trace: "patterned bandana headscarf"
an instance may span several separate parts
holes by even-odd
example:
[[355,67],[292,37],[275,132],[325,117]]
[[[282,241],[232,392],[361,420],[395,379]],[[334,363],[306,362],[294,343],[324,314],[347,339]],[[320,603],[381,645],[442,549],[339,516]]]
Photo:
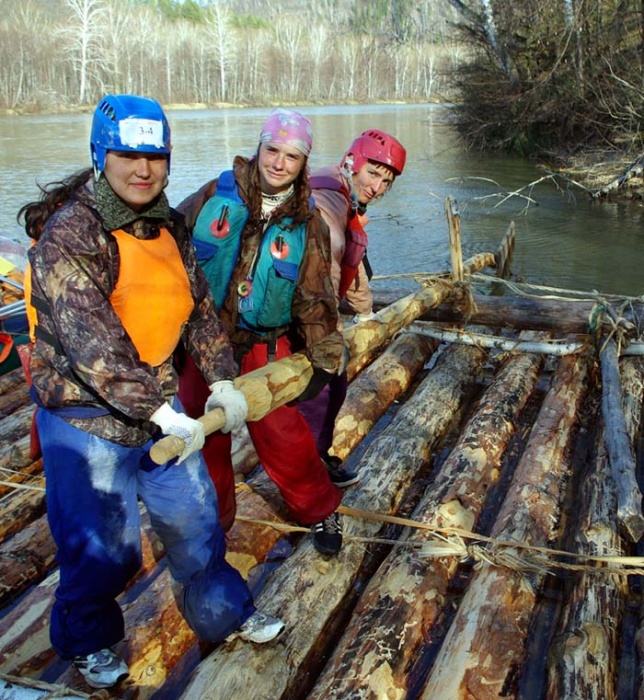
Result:
[[300,151],[306,156],[310,155],[312,144],[312,129],[310,121],[305,116],[298,112],[279,108],[274,110],[265,122],[260,133],[259,143],[277,142],[292,146]]

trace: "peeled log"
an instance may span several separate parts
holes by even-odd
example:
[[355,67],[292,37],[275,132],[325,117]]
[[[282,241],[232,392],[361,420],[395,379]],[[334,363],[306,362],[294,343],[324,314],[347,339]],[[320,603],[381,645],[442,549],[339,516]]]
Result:
[[56,548],[51,536],[46,516],[43,515],[20,531],[7,542],[0,546],[0,607],[15,598],[51,570],[55,564]]
[[635,471],[635,458],[632,444],[628,436],[622,404],[622,391],[617,347],[613,339],[602,339],[602,346],[600,352],[600,359],[602,375],[602,406],[605,425],[605,441],[612,472],[612,477],[616,486],[618,507],[617,512],[618,521],[624,535],[632,542],[638,542],[644,532],[644,517],[642,513],[642,494],[637,483]]
[[[324,558],[315,551],[308,537],[302,539],[291,556],[272,575],[257,601],[258,607],[285,620],[287,628],[277,642],[253,647],[238,640],[217,649],[199,665],[181,698],[185,700],[203,700],[210,697],[219,700],[277,700],[288,697],[318,671],[324,655],[333,644],[343,609],[355,594],[354,588],[367,559],[369,549],[364,542],[352,541],[353,536],[375,537],[381,528],[381,523],[344,517],[345,543],[340,553],[331,559]],[[391,424],[371,443],[360,463],[361,487],[345,495],[345,502],[354,507],[388,513],[395,512],[405,492],[459,412],[468,390],[482,367],[486,354],[479,349],[459,347],[447,349],[413,396],[398,412]]]
[[[548,683],[547,700],[567,700],[572,697],[587,700],[615,700],[618,663],[616,654],[621,636],[622,620],[629,583],[625,577],[580,572],[575,575],[575,584],[567,597],[562,618],[556,631],[548,657],[547,679]],[[577,529],[574,551],[583,554],[603,556],[626,556],[617,528],[616,515],[617,504],[603,437],[603,429],[598,431],[597,455],[595,462],[581,480],[579,496],[575,503],[575,516],[571,523]]]
[[[525,660],[525,641],[536,600],[537,588],[544,575],[516,571],[483,563],[481,568],[474,573],[433,666],[432,672],[421,696],[422,700],[454,700],[459,697],[475,700],[511,696],[512,679]],[[580,356],[570,356],[560,360],[551,388],[546,396],[491,534],[496,539],[547,547],[555,537],[568,465],[567,452],[579,406],[584,394],[588,371],[588,359]],[[518,557],[523,551],[517,548]]]
[[351,383],[345,400],[336,420],[332,450],[334,454],[343,460],[361,442],[378,419],[384,414],[388,407],[408,389],[412,380],[423,367],[435,348],[435,343],[419,334],[403,333],[391,343],[382,355],[368,367]]
[[[443,612],[449,586],[459,564],[459,557],[454,556],[429,560],[420,558],[417,548],[394,548],[369,582],[336,649],[307,700],[343,700],[354,697],[385,698],[402,698],[406,696],[410,674],[439,616]],[[516,429],[515,423],[537,382],[542,359],[535,356],[520,355],[511,358],[499,372],[481,398],[476,411],[462,431],[458,440],[411,517],[415,521],[439,528],[452,527],[474,531],[488,491],[498,480],[503,454]],[[411,529],[406,541],[420,545],[433,537],[428,531]]]

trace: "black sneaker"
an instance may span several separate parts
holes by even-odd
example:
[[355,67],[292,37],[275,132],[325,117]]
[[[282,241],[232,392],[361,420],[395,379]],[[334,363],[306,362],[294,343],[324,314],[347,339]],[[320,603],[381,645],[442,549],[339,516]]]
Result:
[[316,550],[323,554],[334,555],[340,551],[342,544],[342,526],[338,512],[334,512],[322,521],[314,524],[311,529],[313,533],[313,543]]
[[111,687],[121,680],[129,675],[129,670],[123,659],[110,649],[106,648],[101,650],[87,655],[74,657],[73,664],[83,676],[87,684],[93,688],[107,688]]
[[330,478],[333,483],[339,487],[347,487],[355,484],[359,482],[360,478],[356,472],[345,466],[339,458],[335,456],[327,456],[322,458]]

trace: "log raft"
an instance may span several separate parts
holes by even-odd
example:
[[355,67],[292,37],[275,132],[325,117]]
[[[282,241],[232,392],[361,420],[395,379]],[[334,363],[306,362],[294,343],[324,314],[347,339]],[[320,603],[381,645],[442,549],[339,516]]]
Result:
[[[162,549],[151,531],[144,531],[145,567],[123,597],[128,637],[118,648],[130,664],[131,677],[112,692],[127,700],[216,698],[314,700],[341,698],[517,698],[540,673],[541,698],[614,697],[619,676],[619,698],[636,699],[643,681],[644,633],[630,629],[638,644],[622,644],[621,634],[639,597],[635,582],[612,555],[634,556],[642,545],[641,496],[637,490],[636,466],[641,464],[642,359],[626,355],[637,349],[641,305],[636,301],[622,307],[626,323],[597,311],[602,299],[562,300],[488,296],[468,290],[470,274],[497,265],[507,277],[512,245],[510,238],[496,255],[482,253],[461,264],[455,242],[452,274],[425,280],[419,290],[380,309],[377,320],[346,327],[345,339],[352,352],[349,393],[336,427],[333,451],[359,471],[361,483],[345,491],[342,505],[345,545],[339,556],[325,559],[313,549],[310,536],[291,522],[277,492],[267,497],[257,491],[264,478],[248,441],[237,441],[239,519],[230,534],[229,558],[256,585],[258,606],[285,619],[287,629],[277,641],[260,647],[237,641],[212,647],[201,646],[178,613]],[[46,525],[42,466],[29,457],[29,432],[32,410],[20,368],[0,379],[0,489],[0,673],[58,683],[58,696],[90,694],[76,672],[55,658],[48,639],[48,615],[57,580],[55,553]],[[256,417],[296,395],[307,380],[308,360],[296,357],[290,367],[271,367],[263,377],[246,377],[249,401]],[[540,616],[548,584],[557,586],[561,601],[544,622]],[[611,564],[583,559],[578,570],[559,569],[555,561],[576,562],[573,555],[606,554]],[[572,459],[581,443],[592,445],[592,459]],[[619,345],[601,344],[616,327],[620,328]],[[571,349],[565,358],[548,350],[554,345]],[[265,523],[270,520],[294,529],[286,533]]]

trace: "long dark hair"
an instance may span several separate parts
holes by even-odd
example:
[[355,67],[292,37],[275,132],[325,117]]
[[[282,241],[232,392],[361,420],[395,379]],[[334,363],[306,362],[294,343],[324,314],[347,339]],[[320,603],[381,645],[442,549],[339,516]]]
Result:
[[[291,227],[307,222],[312,218],[313,214],[310,203],[311,194],[309,180],[308,157],[305,157],[303,167],[294,182],[294,196],[289,198],[281,207],[279,211],[293,219]],[[249,200],[249,207],[252,219],[259,221],[262,217],[262,191],[258,165],[259,147],[257,153],[250,161],[250,185],[248,194]]]
[[46,223],[56,209],[69,200],[74,192],[88,180],[93,172],[90,167],[74,174],[63,180],[52,182],[44,186],[38,185],[41,195],[38,200],[24,205],[17,214],[17,220],[19,224],[23,225],[28,236],[34,240],[38,240]]

